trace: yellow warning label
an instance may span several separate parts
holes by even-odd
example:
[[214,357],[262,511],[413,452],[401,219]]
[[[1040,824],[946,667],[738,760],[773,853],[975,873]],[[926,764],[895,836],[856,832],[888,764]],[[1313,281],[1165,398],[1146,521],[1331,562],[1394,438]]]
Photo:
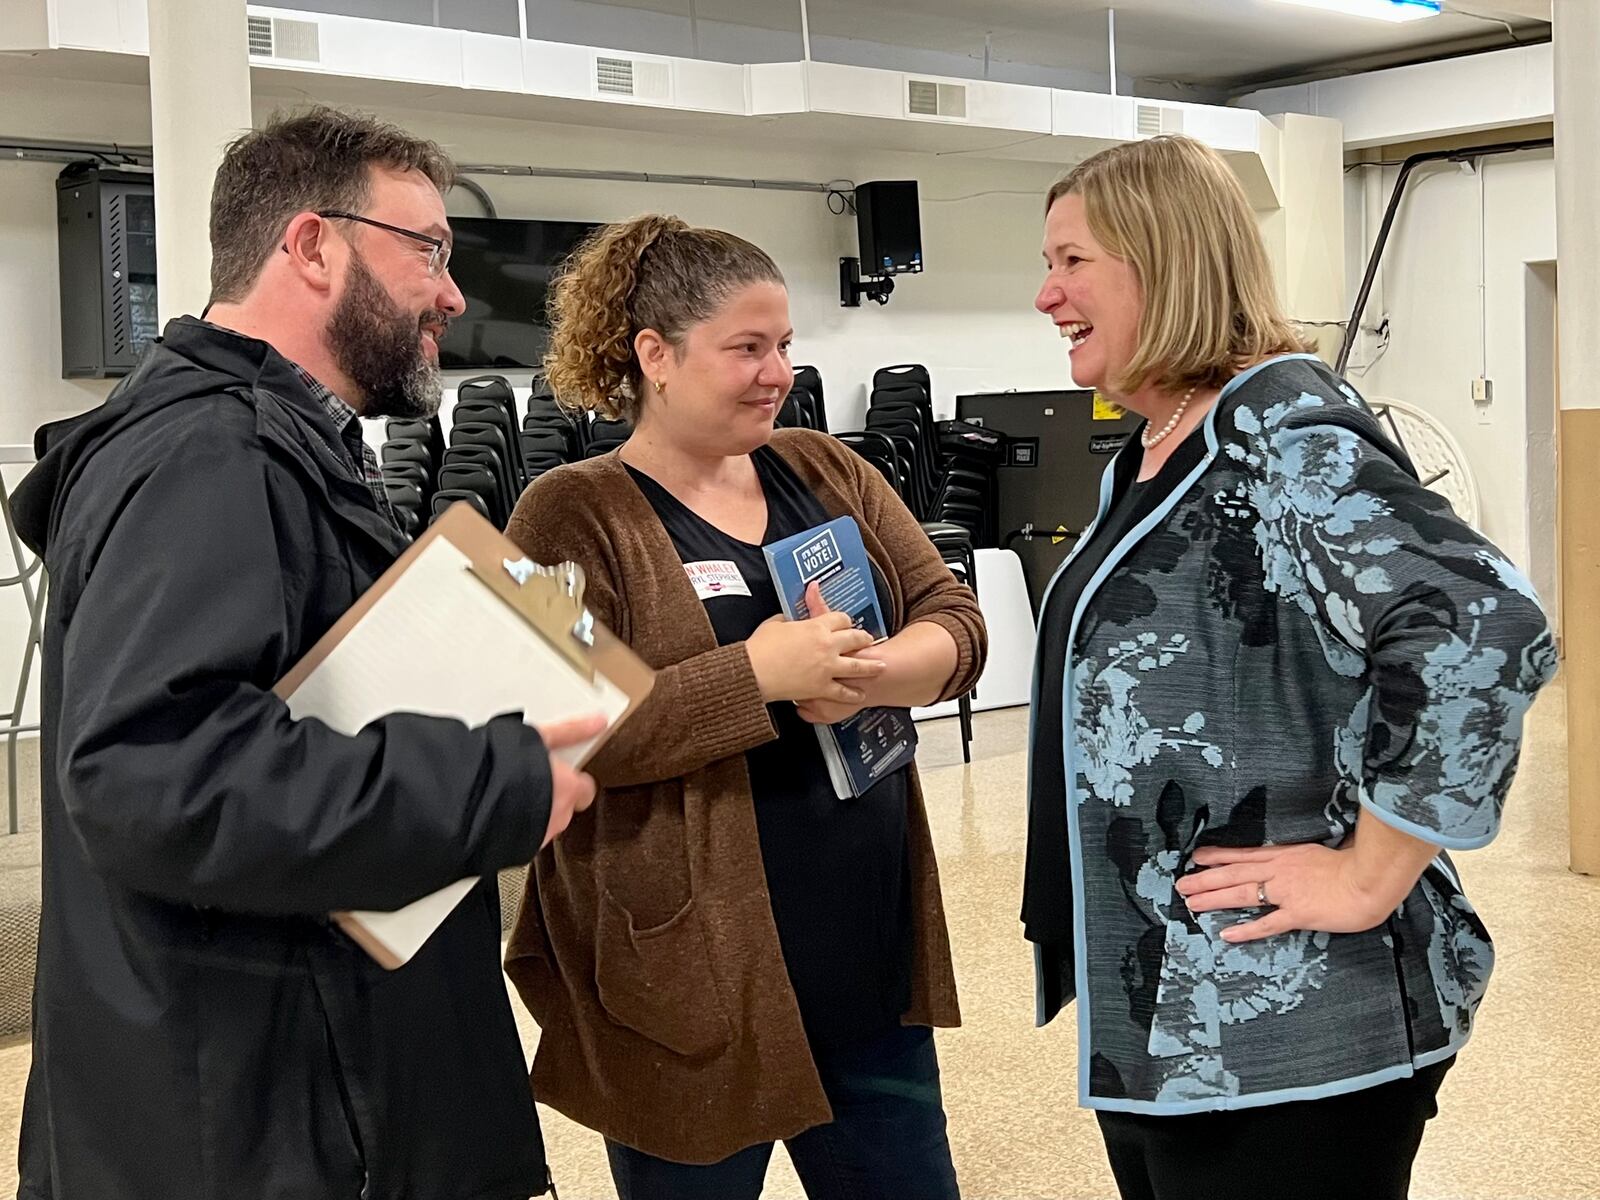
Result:
[[1093,420],[1119,420],[1124,414],[1124,410],[1119,406],[1096,391],[1093,397]]
[[1057,529],[1051,539],[1052,545],[1057,545],[1071,536],[1067,528],[1063,525],[1058,525]]

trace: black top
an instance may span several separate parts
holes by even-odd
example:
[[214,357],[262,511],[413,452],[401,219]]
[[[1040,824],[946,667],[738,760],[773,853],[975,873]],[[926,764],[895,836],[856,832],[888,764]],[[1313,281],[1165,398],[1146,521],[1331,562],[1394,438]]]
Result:
[[1125,536],[1161,505],[1204,456],[1207,447],[1202,427],[1191,433],[1150,481],[1136,480],[1142,456],[1129,452],[1117,463],[1110,506],[1050,591],[1038,624],[1039,688],[1031,762],[1029,820],[1022,916],[1027,939],[1039,944],[1044,954],[1043,987],[1047,1015],[1053,1016],[1073,994],[1073,898],[1066,814],[1066,785],[1063,756],[1063,687],[1068,658],[1068,636],[1074,611],[1085,588]]
[[[793,703],[768,706],[779,737],[746,753],[764,867],[779,939],[805,1027],[813,1045],[839,1045],[871,1037],[896,1026],[910,1002],[912,938],[909,865],[907,855],[907,775],[903,768],[882,780],[860,798],[840,801],[833,790],[814,727],[800,718]],[[698,589],[720,646],[744,641],[781,608],[761,547],[733,538],[694,513],[652,479],[629,466],[629,472],[659,516]],[[769,509],[764,544],[801,533],[831,518],[778,453],[763,446],[752,455]],[[875,570],[881,606],[888,612],[888,600]]]

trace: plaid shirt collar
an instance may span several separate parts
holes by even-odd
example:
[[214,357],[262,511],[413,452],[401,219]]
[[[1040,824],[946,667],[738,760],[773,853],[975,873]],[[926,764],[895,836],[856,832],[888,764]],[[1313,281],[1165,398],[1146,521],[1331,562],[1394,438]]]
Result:
[[306,387],[323,406],[339,434],[348,458],[360,478],[367,484],[379,512],[392,524],[399,525],[396,516],[389,502],[377,456],[364,440],[358,413],[324,385],[297,364],[291,364]]

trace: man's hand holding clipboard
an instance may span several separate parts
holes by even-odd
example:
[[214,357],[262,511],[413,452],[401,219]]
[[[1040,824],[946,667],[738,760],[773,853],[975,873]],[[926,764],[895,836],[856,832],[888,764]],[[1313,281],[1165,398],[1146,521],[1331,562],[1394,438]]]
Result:
[[[352,737],[378,718],[400,711],[457,720],[475,728],[512,713],[541,732],[549,758],[527,763],[530,784],[548,771],[549,811],[542,844],[546,845],[595,799],[595,782],[581,769],[612,731],[635,710],[652,688],[655,675],[631,650],[592,618],[585,605],[583,572],[571,563],[551,567],[532,563],[503,534],[463,503],[438,518],[276,687],[296,719],[314,718]],[[410,959],[480,880],[464,878],[393,911],[340,911],[332,915],[340,927],[382,965],[393,970]]]
[[594,781],[588,774],[562,760],[557,752],[595,740],[609,724],[603,713],[590,715],[540,727],[538,731],[550,753],[551,789],[552,795],[550,819],[543,845],[547,846],[566,829],[574,813],[588,809],[593,802],[596,789]]

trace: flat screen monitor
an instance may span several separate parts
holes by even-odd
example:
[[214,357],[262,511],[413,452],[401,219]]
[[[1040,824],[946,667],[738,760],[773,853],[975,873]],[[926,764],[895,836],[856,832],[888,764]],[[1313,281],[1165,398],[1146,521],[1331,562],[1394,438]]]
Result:
[[564,259],[599,225],[583,222],[451,217],[454,239],[449,270],[468,303],[465,314],[453,321],[440,345],[440,365],[446,369],[526,369],[539,367],[548,343],[549,330],[546,308],[550,286]]

